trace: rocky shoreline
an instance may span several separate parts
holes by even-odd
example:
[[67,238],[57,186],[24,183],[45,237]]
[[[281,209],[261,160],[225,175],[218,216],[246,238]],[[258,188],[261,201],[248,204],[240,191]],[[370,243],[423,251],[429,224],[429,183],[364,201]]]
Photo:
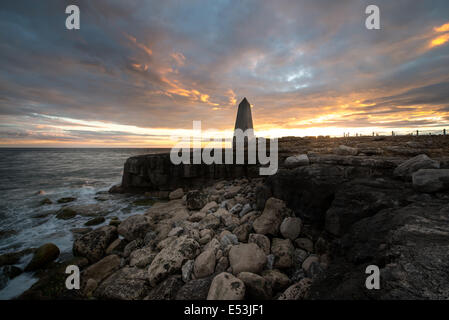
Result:
[[[449,299],[449,202],[448,137],[433,137],[366,137],[333,139],[324,137],[315,139],[283,138],[280,142],[280,168],[275,175],[264,178],[251,174],[243,167],[230,176],[227,171],[201,169],[188,176],[186,170],[172,171],[163,160],[152,157],[131,158],[125,167],[124,184],[111,190],[122,192],[134,190],[167,199],[156,202],[144,215],[135,215],[77,236],[73,245],[74,259],[56,263],[56,249],[49,245],[34,251],[34,265],[40,280],[19,298],[28,299],[258,299]],[[81,290],[66,290],[65,285],[65,265],[76,264],[81,270]],[[381,269],[381,290],[368,290],[365,286],[365,267],[374,264]],[[1,262],[3,267],[14,264]],[[160,168],[154,163],[164,163]]]

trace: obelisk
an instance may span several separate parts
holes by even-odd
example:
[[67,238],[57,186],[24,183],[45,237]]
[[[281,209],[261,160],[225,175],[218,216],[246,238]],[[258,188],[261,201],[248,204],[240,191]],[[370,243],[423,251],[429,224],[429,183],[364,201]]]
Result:
[[244,132],[248,129],[253,129],[253,124],[251,111],[251,107],[248,101],[245,97],[240,103],[238,107],[237,118],[236,116],[235,129],[233,130],[240,129]]

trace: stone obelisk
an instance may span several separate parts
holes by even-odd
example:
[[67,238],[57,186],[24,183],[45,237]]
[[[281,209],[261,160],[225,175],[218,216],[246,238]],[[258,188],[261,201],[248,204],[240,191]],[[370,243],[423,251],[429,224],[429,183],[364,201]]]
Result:
[[235,125],[235,130],[240,129],[244,132],[248,129],[253,129],[253,124],[251,111],[251,107],[247,99],[245,97],[240,103],[238,107],[238,110]]
[[235,123],[233,143],[233,148],[235,148],[236,134],[236,129],[241,129],[245,134],[246,130],[252,129],[251,131],[246,133],[249,135],[245,139],[245,146],[249,140],[254,139],[253,124],[251,111],[251,107],[248,101],[245,97],[240,103],[238,107],[237,115]]

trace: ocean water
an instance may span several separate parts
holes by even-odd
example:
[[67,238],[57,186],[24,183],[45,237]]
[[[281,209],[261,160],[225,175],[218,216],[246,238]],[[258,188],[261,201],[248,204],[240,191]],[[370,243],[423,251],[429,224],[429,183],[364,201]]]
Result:
[[[55,213],[64,206],[76,208],[81,211],[102,215],[107,219],[104,223],[95,227],[108,224],[110,217],[115,216],[123,219],[132,214],[142,213],[149,207],[133,204],[143,196],[111,195],[106,192],[111,186],[120,183],[125,159],[135,155],[164,152],[168,149],[62,149],[58,148],[46,149],[0,149],[0,254],[18,251],[51,242],[57,245],[61,252],[59,259],[70,258],[74,236],[70,229],[84,227],[84,223],[92,218],[92,216],[77,216],[68,220],[57,219]],[[28,289],[37,279],[30,273],[24,273],[8,282],[0,292],[0,299],[11,299]],[[64,197],[76,197],[75,201],[60,205],[57,200]],[[23,257],[17,265],[23,269],[30,259],[31,255]],[[48,198],[54,203],[49,205],[39,204],[44,198]]]

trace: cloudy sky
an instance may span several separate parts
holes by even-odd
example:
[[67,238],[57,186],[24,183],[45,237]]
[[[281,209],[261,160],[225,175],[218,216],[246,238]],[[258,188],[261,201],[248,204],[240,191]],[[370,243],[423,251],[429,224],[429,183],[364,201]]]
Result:
[[[256,134],[265,136],[308,135],[328,134],[340,136],[344,133],[424,130],[449,128],[449,1],[412,1],[375,1],[294,0],[290,1],[230,0],[135,1],[131,0],[51,1],[2,0],[0,6],[0,146],[169,146],[174,143],[173,136],[188,135],[194,120],[202,120],[202,128],[216,134],[228,135],[233,129],[238,102],[245,96],[251,103]],[[370,4],[379,5],[381,17],[381,30],[366,30],[365,25],[365,8]],[[81,12],[81,30],[65,29],[65,7],[70,4],[78,5]]]

